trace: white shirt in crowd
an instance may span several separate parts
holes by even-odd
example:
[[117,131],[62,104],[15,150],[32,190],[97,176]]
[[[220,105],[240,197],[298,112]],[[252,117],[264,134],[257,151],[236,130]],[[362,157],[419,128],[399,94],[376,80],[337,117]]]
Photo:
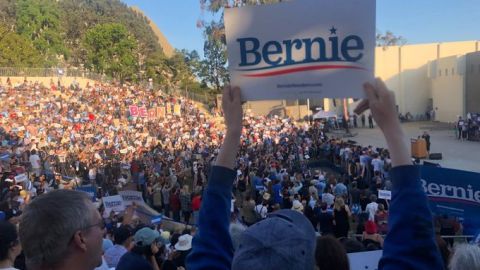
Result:
[[372,160],[371,163],[373,167],[374,171],[379,171],[381,172],[384,165],[384,160],[383,162],[380,158],[376,158]]
[[268,209],[267,207],[262,204],[258,204],[260,205],[256,205],[255,210],[258,214],[259,213],[262,218],[266,218],[267,217]]
[[90,180],[94,180],[96,179],[96,175],[97,173],[95,168],[90,168],[89,171],[88,176],[89,174],[89,178]]
[[29,160],[32,167],[32,168],[36,169],[40,169],[41,167],[41,161],[40,157],[36,154],[32,154],[34,155],[30,155]]
[[335,197],[333,194],[329,193],[323,193],[322,196],[322,202],[327,204],[329,206],[327,207],[331,207],[334,203]]
[[367,204],[366,209],[366,211],[369,215],[369,219],[370,221],[374,221],[375,215],[378,209],[378,203],[374,202],[370,202],[372,203]]

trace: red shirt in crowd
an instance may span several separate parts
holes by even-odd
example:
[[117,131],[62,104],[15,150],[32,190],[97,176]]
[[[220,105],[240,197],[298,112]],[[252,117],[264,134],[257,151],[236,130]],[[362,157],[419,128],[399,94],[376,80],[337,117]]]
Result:
[[181,207],[181,204],[179,194],[178,192],[175,192],[170,195],[170,206],[172,211],[179,211]]
[[201,196],[199,195],[197,195],[193,197],[192,202],[192,210],[194,211],[198,211],[200,210],[201,202]]

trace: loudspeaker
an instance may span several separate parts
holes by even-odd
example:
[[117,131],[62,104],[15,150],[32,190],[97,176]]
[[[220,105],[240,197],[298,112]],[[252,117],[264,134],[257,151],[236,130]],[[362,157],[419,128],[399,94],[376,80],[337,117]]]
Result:
[[432,160],[442,160],[442,153],[432,153],[429,155],[429,159]]

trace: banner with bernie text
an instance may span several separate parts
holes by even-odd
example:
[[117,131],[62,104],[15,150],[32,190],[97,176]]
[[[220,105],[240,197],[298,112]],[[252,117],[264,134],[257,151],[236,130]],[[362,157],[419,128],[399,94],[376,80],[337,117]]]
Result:
[[456,217],[463,225],[463,234],[468,235],[475,235],[480,229],[480,174],[472,172],[428,166],[421,166],[422,185],[429,199],[431,211],[436,215],[442,215],[446,214],[450,217]]

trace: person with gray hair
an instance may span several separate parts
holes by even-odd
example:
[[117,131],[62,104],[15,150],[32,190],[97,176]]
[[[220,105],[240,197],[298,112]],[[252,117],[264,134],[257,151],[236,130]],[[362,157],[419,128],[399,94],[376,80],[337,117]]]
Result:
[[64,269],[73,270],[92,270],[102,264],[102,244],[105,225],[99,213],[85,192],[70,190],[55,190],[35,199],[28,205],[23,213],[19,226],[19,236],[25,255],[28,269],[35,270],[49,269],[60,270]]
[[480,248],[478,245],[468,244],[460,244],[455,247],[454,253],[450,260],[450,265],[449,270],[476,270],[480,269]]

